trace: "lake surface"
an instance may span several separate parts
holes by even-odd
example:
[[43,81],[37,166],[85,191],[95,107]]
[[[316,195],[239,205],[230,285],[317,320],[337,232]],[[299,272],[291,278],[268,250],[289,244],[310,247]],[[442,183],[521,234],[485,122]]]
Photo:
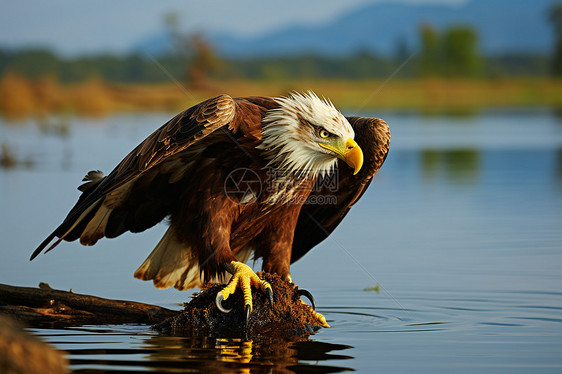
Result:
[[[332,236],[291,267],[294,281],[314,294],[318,308],[332,326],[302,341],[284,342],[264,340],[249,342],[203,338],[184,338],[161,335],[142,325],[88,326],[58,330],[37,329],[31,330],[67,353],[75,372],[169,372],[221,370],[231,372],[295,371],[320,373],[353,370],[361,372],[496,373],[560,373],[562,369],[562,119],[549,109],[498,109],[482,111],[468,117],[440,116],[427,117],[416,113],[364,113],[386,119],[392,130],[391,150],[387,161],[368,191]],[[76,243],[64,243],[51,252],[29,263],[30,252],[60,223],[79,195],[76,189],[85,173],[96,168],[107,173],[136,145],[172,115],[168,114],[120,114],[101,119],[70,118],[68,132],[58,129],[59,119],[51,119],[52,126],[39,126],[34,122],[0,123],[0,143],[7,143],[19,160],[29,161],[10,169],[0,169],[0,283],[33,287],[47,281],[52,287],[105,297],[146,302],[177,309],[192,293],[155,289],[151,283],[135,280],[132,275],[166,230],[162,224],[144,233],[100,241],[95,247],[83,247]]]

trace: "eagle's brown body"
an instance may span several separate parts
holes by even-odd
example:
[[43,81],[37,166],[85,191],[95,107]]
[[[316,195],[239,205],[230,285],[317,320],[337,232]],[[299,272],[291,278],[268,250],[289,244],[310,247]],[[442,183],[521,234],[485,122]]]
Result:
[[[262,118],[270,110],[280,106],[273,98],[255,97],[235,99],[222,95],[199,104],[179,114],[155,132],[136,148],[106,177],[94,172],[89,173],[88,182],[79,188],[84,192],[63,223],[33,252],[32,259],[54,241],[49,250],[63,240],[71,241],[79,239],[82,244],[93,245],[102,237],[113,238],[127,231],[140,232],[169,217],[170,227],[156,248],[134,275],[139,278],[152,281],[159,287],[191,288],[222,274],[227,263],[236,260],[245,262],[252,251],[255,258],[263,257],[263,269],[290,279],[290,265],[331,233],[366,189],[385,159],[389,146],[390,135],[387,124],[379,119],[352,117],[348,119],[356,134],[356,140],[363,150],[365,160],[364,166],[356,176],[344,163],[337,164],[338,187],[334,192],[325,187],[312,191],[316,180],[307,177],[289,184],[281,195],[273,186],[275,181],[258,147],[262,141]],[[257,176],[261,185],[254,195],[244,197],[225,193],[229,175],[239,169],[248,169]],[[322,205],[302,204],[311,194],[334,195],[335,201]]]

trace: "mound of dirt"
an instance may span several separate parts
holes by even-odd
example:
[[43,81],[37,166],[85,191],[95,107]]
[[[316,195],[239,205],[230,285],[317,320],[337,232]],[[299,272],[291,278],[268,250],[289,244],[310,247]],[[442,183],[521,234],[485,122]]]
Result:
[[297,287],[283,280],[279,276],[261,272],[259,276],[270,283],[273,289],[274,303],[272,307],[265,293],[252,287],[253,303],[253,310],[248,321],[247,330],[244,326],[245,322],[244,303],[242,293],[239,289],[224,302],[223,306],[228,309],[232,308],[231,313],[223,313],[215,306],[215,297],[225,285],[210,284],[200,292],[195,294],[190,302],[185,304],[185,308],[179,315],[171,317],[153,327],[158,330],[169,334],[186,336],[197,335],[226,338],[244,338],[251,339],[261,336],[280,338],[289,338],[301,335],[308,335],[318,330],[323,324],[316,316],[309,305],[302,303],[297,292]]

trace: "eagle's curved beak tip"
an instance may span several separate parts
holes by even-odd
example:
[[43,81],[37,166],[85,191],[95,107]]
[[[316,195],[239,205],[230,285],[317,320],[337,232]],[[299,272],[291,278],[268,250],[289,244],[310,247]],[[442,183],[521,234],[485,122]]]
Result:
[[363,153],[361,149],[354,139],[350,138],[346,142],[346,148],[343,154],[343,159],[350,167],[354,169],[353,175],[356,175],[360,170],[363,164]]

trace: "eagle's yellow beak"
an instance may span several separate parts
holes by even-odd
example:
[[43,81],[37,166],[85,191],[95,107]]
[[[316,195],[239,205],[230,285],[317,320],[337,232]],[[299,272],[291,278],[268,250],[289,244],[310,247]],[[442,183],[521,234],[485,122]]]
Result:
[[362,167],[363,161],[363,153],[361,149],[354,139],[350,138],[346,141],[345,150],[343,151],[341,159],[345,162],[352,168],[354,169],[354,175],[358,173]]
[[361,149],[354,139],[350,138],[343,144],[339,144],[338,146],[334,146],[327,144],[319,143],[320,146],[333,152],[341,159],[354,169],[354,175],[358,173],[362,167],[363,161],[363,153]]

